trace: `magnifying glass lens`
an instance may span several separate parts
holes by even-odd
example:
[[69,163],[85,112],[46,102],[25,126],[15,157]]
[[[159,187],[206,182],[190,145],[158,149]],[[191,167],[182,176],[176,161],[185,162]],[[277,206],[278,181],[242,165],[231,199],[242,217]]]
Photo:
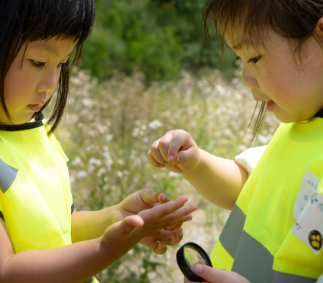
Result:
[[189,268],[190,267],[192,270],[192,266],[198,264],[206,264],[206,262],[200,253],[195,250],[192,246],[185,246],[184,249],[184,254],[185,260]]
[[212,264],[206,252],[198,245],[194,243],[190,242],[185,244],[177,251],[177,262],[181,270],[185,277],[192,281],[193,281],[201,282],[205,280],[193,272],[194,269],[194,265],[199,264],[204,264],[212,267]]

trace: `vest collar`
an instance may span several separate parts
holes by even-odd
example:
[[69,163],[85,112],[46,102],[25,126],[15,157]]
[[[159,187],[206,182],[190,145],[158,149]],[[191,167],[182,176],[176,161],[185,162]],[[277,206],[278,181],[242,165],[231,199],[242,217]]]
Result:
[[321,110],[313,117],[318,117],[323,118],[323,111]]
[[0,131],[15,131],[28,130],[36,128],[43,126],[43,122],[42,121],[44,118],[44,116],[42,112],[41,112],[35,117],[35,121],[33,122],[23,124],[19,125],[0,125]]

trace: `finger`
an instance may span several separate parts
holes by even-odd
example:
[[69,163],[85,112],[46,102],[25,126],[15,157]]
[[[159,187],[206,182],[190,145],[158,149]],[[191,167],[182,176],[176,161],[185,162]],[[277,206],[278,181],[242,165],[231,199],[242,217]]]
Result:
[[148,151],[147,158],[150,164],[154,166],[155,167],[160,168],[164,168],[165,166],[163,162],[162,164],[158,162],[155,158],[152,153],[152,150],[151,149]]
[[161,203],[161,204],[169,202],[170,200],[166,194],[162,192],[159,192],[158,199],[159,203]]
[[160,241],[158,246],[156,250],[155,251],[156,254],[163,254],[167,251],[167,247],[165,243],[166,242]]
[[174,228],[180,227],[183,225],[181,224],[177,225],[169,225],[165,227],[165,231],[166,230],[174,231],[176,229]]
[[163,254],[166,252],[167,248],[165,243],[164,242],[160,242],[155,239],[157,238],[151,237],[147,237],[143,239],[139,242],[149,248],[150,250],[157,254]]
[[167,159],[170,162],[177,164],[179,159],[178,154],[179,154],[179,150],[187,145],[189,137],[189,136],[186,132],[182,131],[184,132],[179,132],[174,135],[168,146]]
[[176,219],[171,221],[166,224],[165,229],[169,230],[173,230],[177,227],[182,225],[184,223],[192,220],[193,218],[192,214],[189,214],[182,217],[183,218]]
[[[196,283],[198,282],[193,282],[188,279],[185,277],[184,278],[184,283]],[[199,283],[209,283],[211,282],[207,282],[204,281],[202,282]]]
[[152,237],[154,237],[162,239],[165,238],[175,238],[176,236],[175,232],[171,231],[173,230],[160,229],[158,230],[156,230],[152,232],[147,236]]
[[166,243],[166,245],[171,246],[178,244],[182,239],[183,237],[183,231],[181,227],[176,227],[174,231],[175,237],[170,238],[157,238],[158,241],[162,241]]
[[[185,277],[184,278],[184,283],[198,283],[196,282],[191,281]],[[199,283],[212,283],[214,282],[210,282],[203,281],[201,282]]]
[[171,239],[170,241],[171,241],[170,245],[175,245],[177,244],[182,240],[183,236],[183,231],[182,227],[176,227],[174,231],[175,235],[175,238]]
[[160,202],[159,201],[159,193],[153,191],[147,190],[141,190],[137,192],[141,200],[144,204],[149,205]]
[[165,160],[160,150],[159,145],[160,144],[160,140],[158,140],[154,142],[150,149],[150,153],[153,159],[161,165],[165,165],[168,162],[166,158]]
[[173,163],[174,164],[178,163],[179,158],[178,157],[178,153],[185,151],[192,147],[197,148],[197,146],[195,142],[189,134],[182,130],[179,130],[174,133],[173,132],[173,137],[169,143],[168,147],[167,158],[168,161]]
[[213,268],[206,265],[199,265],[199,264],[195,266],[192,266],[193,271],[208,282],[213,283],[247,283],[249,282],[245,278],[238,274],[234,272],[230,272]]
[[[174,219],[178,219],[184,215],[176,213],[176,211],[183,207],[185,203],[188,199],[184,195],[173,201],[167,202],[167,203],[154,206],[150,209],[145,210],[141,211],[138,215],[143,218],[145,224],[145,228],[147,233],[145,236],[149,235],[152,231],[156,230],[161,229],[167,226],[168,222],[172,221]],[[172,216],[175,212],[175,216],[173,218]],[[171,217],[165,217],[169,215]]]
[[197,207],[195,204],[191,203],[184,206],[165,216],[160,222],[162,225],[163,223],[163,227],[173,226],[181,222],[182,217],[187,216],[190,218],[193,216],[189,216],[190,214],[191,213],[197,209]]
[[[158,147],[159,151],[162,156],[163,160],[164,160],[168,163],[172,161],[170,160],[169,159],[169,147],[171,143],[172,143],[177,131],[171,131],[166,134],[159,140]],[[177,153],[177,152],[178,151],[174,152]],[[180,148],[179,146],[178,149]]]
[[142,216],[145,222],[147,221],[149,222],[154,220],[158,220],[159,221],[165,217],[166,216],[175,212],[181,208],[188,201],[187,197],[183,196],[181,196],[174,201],[166,202],[168,203],[158,205],[148,210],[145,210],[139,213],[138,215]]

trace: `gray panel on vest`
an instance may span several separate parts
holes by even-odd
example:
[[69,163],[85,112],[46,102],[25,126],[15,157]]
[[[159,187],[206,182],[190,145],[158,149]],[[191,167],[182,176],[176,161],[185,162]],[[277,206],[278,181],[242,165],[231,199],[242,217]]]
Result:
[[219,238],[222,245],[225,249],[231,256],[233,258],[235,258],[235,256],[243,227],[245,222],[246,216],[244,212],[235,204],[235,205],[227,221]]
[[95,279],[95,277],[93,277],[89,279],[82,283],[92,283]]
[[4,193],[9,189],[11,185],[14,181],[17,175],[18,169],[12,167],[4,162],[0,159],[0,188],[3,193]]
[[274,258],[271,254],[263,245],[248,234],[243,230],[241,236],[233,265],[232,270],[242,275],[252,283],[269,283],[272,271],[272,267]]
[[284,273],[273,270],[272,273],[270,283],[314,283],[318,280],[317,279],[300,276],[291,274]]

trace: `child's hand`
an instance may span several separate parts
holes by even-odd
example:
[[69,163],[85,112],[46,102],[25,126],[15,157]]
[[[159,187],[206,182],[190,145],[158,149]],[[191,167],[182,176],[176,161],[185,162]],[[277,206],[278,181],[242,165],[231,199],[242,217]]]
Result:
[[147,156],[150,163],[154,166],[160,168],[166,168],[176,173],[188,172],[194,170],[198,165],[200,161],[200,154],[199,149],[192,137],[186,132],[182,130],[175,130],[167,133],[162,137],[158,140],[153,143],[149,151]]
[[[181,227],[182,223],[188,221],[192,219],[192,215],[190,213],[197,209],[196,204],[189,204],[185,207],[187,213],[178,219],[174,219],[170,224],[162,229],[154,230],[148,236],[144,238],[139,242],[146,246],[153,251],[158,254],[162,254],[166,252],[166,245],[173,245],[178,244],[181,240],[183,236],[182,229]],[[142,211],[149,209],[159,204],[166,203],[170,201],[168,197],[163,193],[159,193],[151,191],[146,190],[142,190],[132,194],[126,198],[118,205],[118,209],[120,213],[119,219],[123,219],[128,216],[135,215]]]
[[[204,283],[250,283],[249,281],[242,276],[234,272],[230,272],[223,270],[216,269],[205,265],[200,264],[192,267],[193,271],[198,275],[204,279],[205,279]],[[191,281],[190,281],[186,278],[184,278],[184,283],[195,283]]]
[[122,254],[131,248],[141,240],[155,233],[160,230],[164,230],[164,227],[173,227],[182,221],[182,219],[196,209],[196,204],[183,205],[188,201],[186,197],[182,196],[176,200],[153,206],[151,208],[143,210],[136,215],[127,216],[122,220],[110,226],[105,232],[101,238],[102,243],[107,247],[109,251],[115,250],[115,254]]

